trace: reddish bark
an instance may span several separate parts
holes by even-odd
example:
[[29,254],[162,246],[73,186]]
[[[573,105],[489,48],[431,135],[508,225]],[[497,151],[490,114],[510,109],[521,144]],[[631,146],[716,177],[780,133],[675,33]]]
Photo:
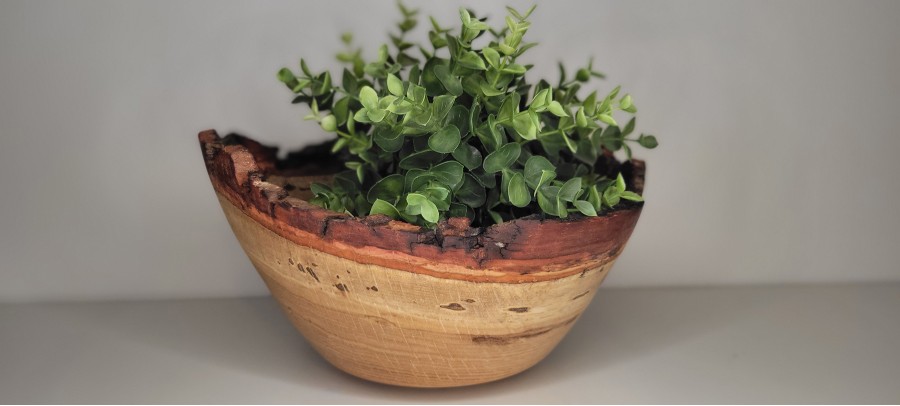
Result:
[[[633,231],[643,205],[633,205],[594,217],[577,216],[571,219],[543,218],[532,216],[482,228],[471,227],[467,218],[452,218],[432,230],[392,220],[382,215],[359,218],[327,210],[293,197],[281,186],[265,181],[267,176],[280,175],[275,149],[264,146],[248,138],[232,135],[223,140],[213,129],[200,133],[199,138],[209,176],[215,191],[262,225],[293,242],[363,262],[434,275],[435,271],[415,264],[431,263],[461,266],[474,270],[488,270],[500,275],[491,277],[449,276],[472,280],[519,282],[560,278],[585,270],[581,263],[597,266],[617,257]],[[642,161],[636,161],[621,168],[631,189],[640,192],[643,188],[645,167]],[[393,262],[385,259],[384,251],[397,254]]]

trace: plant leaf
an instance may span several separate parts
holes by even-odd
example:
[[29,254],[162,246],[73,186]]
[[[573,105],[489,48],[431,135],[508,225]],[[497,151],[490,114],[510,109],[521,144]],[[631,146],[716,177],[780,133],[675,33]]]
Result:
[[517,143],[514,142],[505,144],[484,158],[483,167],[487,173],[495,173],[508,168],[517,160],[521,152],[521,146]]
[[629,191],[623,191],[620,196],[623,200],[624,199],[637,202],[642,202],[643,200],[642,196],[641,196],[636,193]]
[[616,188],[620,193],[625,191],[626,189],[626,184],[624,178],[621,173],[618,173],[617,178],[616,176],[615,186]]
[[454,161],[446,161],[431,168],[428,172],[434,175],[438,182],[439,182],[451,189],[456,189],[463,178],[464,167],[461,163]]
[[468,206],[474,208],[479,208],[484,205],[486,198],[486,191],[484,186],[470,173],[466,173],[460,186],[455,195],[455,199]]
[[645,148],[652,149],[657,147],[658,143],[655,136],[642,134],[638,139],[638,143]]
[[392,95],[400,97],[404,95],[403,88],[403,84],[401,80],[396,76],[390,73],[387,76],[387,86],[388,90]]
[[460,79],[456,76],[450,74],[449,69],[446,65],[440,64],[434,66],[433,71],[438,80],[449,93],[455,96],[460,96],[463,92],[463,87]]
[[468,51],[463,53],[458,60],[459,65],[469,69],[480,70],[486,70],[486,66],[483,59],[474,51]]
[[540,155],[534,155],[529,157],[524,166],[524,177],[528,186],[533,189],[537,189],[541,182],[542,175],[544,171],[551,171],[555,173],[555,166],[546,158]]
[[424,220],[430,223],[436,223],[439,219],[439,212],[435,204],[422,194],[416,193],[411,193],[407,195],[407,213],[415,215],[421,215]]
[[481,51],[490,66],[496,69],[500,69],[500,56],[498,52],[494,49],[490,47],[484,47]]
[[548,110],[553,114],[559,117],[568,117],[569,115],[568,114],[563,107],[558,101],[551,101],[548,107]]
[[559,191],[558,197],[563,201],[570,202],[574,201],[577,197],[581,190],[582,179],[577,177],[568,180],[562,186]]
[[426,150],[413,153],[400,160],[399,165],[400,168],[409,170],[414,169],[424,169],[435,163],[440,161],[444,156],[444,154],[429,150]]
[[573,202],[573,203],[576,208],[580,212],[586,216],[596,217],[597,213],[593,206],[590,202],[582,200],[577,200]]
[[529,111],[524,111],[517,114],[513,117],[513,128],[523,139],[532,140],[536,138],[537,133],[537,129],[532,120]]
[[431,150],[441,153],[451,153],[455,151],[459,145],[461,137],[459,129],[453,125],[448,125],[430,136],[428,140],[428,145]]
[[368,110],[378,109],[378,96],[374,89],[368,86],[363,86],[360,90],[359,96],[361,104]]
[[526,184],[524,176],[520,172],[516,172],[510,177],[509,184],[507,187],[509,200],[511,204],[517,207],[526,207],[531,201],[530,190]]
[[397,208],[392,204],[384,200],[376,199],[373,203],[371,209],[370,207],[369,215],[383,214],[395,220],[400,219],[400,214]]
[[453,151],[452,156],[469,170],[473,170],[481,166],[483,157],[480,151],[475,147],[466,143],[460,143],[457,148]]
[[396,201],[397,197],[403,193],[404,185],[404,176],[399,174],[392,174],[381,179],[370,188],[367,194],[367,200],[374,203],[377,200]]
[[620,198],[621,194],[619,190],[613,185],[611,185],[605,189],[602,196],[602,200],[605,205],[612,208],[619,203]]

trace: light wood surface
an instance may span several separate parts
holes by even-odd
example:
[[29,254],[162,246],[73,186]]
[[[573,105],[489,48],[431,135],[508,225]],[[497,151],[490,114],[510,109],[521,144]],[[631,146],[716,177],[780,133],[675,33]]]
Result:
[[389,384],[420,387],[443,387],[469,385],[501,379],[525,370],[545,357],[569,330],[589,303],[613,263],[560,279],[527,283],[491,283],[442,278],[356,262],[294,243],[264,228],[220,195],[222,207],[241,245],[290,320],[320,354],[338,368],[361,378]]
[[[626,244],[640,215],[642,204],[626,205],[596,217],[573,216],[564,220],[532,216],[486,227],[472,227],[467,218],[450,218],[430,230],[380,216],[353,217],[306,203],[310,181],[328,180],[317,154],[306,154],[297,168],[275,160],[276,150],[235,134],[222,139],[213,131],[204,131],[199,137],[211,183],[238,241],[292,323],[324,358],[340,369],[361,378],[394,385],[418,387],[453,387],[489,382],[517,374],[542,360],[572,328]],[[644,165],[638,161],[621,165],[635,191],[643,187]]]

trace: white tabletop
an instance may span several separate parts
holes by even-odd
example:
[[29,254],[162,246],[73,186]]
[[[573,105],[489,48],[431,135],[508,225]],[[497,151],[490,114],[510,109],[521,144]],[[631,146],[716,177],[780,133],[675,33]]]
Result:
[[900,401],[900,284],[802,287],[603,289],[569,335],[548,358],[529,371],[500,382],[466,388],[438,390],[419,390],[391,387],[362,381],[333,369],[313,351],[287,321],[271,298],[170,301],[0,305],[0,403],[407,403],[607,403],[708,403],[807,403],[895,403]]

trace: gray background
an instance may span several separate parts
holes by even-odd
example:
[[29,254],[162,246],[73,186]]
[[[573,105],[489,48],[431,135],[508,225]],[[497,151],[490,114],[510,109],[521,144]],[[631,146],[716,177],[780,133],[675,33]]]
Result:
[[[386,31],[398,18],[392,2],[6,1],[0,6],[0,302],[255,296],[266,292],[230,232],[214,198],[201,161],[195,133],[207,128],[239,132],[290,148],[325,137],[314,125],[300,121],[306,110],[289,104],[290,94],[274,79],[276,70],[305,56],[313,68],[338,68],[333,59],[340,31],[353,30],[362,44],[371,48],[386,40]],[[593,2],[540,2],[527,38],[542,42],[526,59],[538,65],[530,77],[555,76],[557,59],[576,67],[592,55],[610,80],[595,84],[602,92],[619,83],[636,98],[640,130],[658,135],[662,144],[658,150],[638,152],[649,161],[646,208],[632,241],[608,281],[608,286],[716,285],[900,281],[900,217],[897,213],[900,137],[897,118],[900,102],[900,2],[769,1]],[[456,3],[410,1],[445,24],[456,23]],[[477,9],[499,21],[505,2],[477,2]],[[524,9],[531,2],[509,1]]]

